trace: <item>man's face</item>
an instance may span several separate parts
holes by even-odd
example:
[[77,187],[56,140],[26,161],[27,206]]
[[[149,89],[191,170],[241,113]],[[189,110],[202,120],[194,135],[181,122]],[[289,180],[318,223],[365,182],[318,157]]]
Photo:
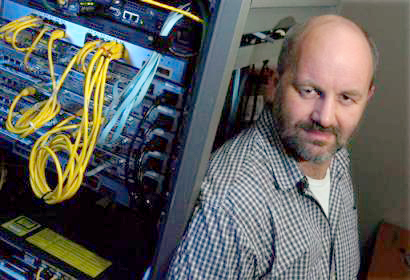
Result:
[[354,43],[352,48],[342,40],[331,44],[317,37],[315,41],[306,40],[300,49],[298,62],[296,67],[287,69],[280,79],[274,102],[274,112],[279,124],[280,135],[285,146],[298,160],[320,163],[330,160],[337,151],[347,143],[357,127],[369,98],[373,95],[374,88],[369,86],[371,82],[372,70],[371,55],[366,53],[366,47],[359,51]]

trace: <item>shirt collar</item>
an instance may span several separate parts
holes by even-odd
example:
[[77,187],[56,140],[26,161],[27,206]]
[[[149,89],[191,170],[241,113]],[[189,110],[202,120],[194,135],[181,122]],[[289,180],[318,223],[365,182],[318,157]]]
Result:
[[[288,191],[296,187],[298,188],[302,187],[307,183],[307,179],[302,172],[297,164],[296,160],[286,152],[278,133],[276,122],[273,117],[271,106],[266,105],[260,116],[260,117],[256,123],[256,127],[261,134],[264,142],[264,145],[269,156],[267,160],[270,161],[269,165],[277,183],[277,187],[285,191]],[[337,161],[340,165],[344,169],[348,171],[350,170],[349,161],[349,152],[344,148],[335,154],[332,160],[330,170]]]

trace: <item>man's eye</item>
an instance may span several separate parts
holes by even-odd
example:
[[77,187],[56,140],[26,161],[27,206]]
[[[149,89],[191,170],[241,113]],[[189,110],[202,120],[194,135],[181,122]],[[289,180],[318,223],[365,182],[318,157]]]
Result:
[[307,87],[303,87],[299,89],[300,94],[304,97],[314,97],[319,95],[320,94],[315,88]]
[[342,103],[346,105],[349,105],[353,103],[354,101],[350,96],[343,94],[340,98]]

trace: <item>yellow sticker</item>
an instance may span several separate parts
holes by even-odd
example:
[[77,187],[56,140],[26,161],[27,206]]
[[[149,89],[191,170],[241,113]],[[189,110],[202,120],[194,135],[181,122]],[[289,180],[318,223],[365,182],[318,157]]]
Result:
[[23,216],[20,216],[10,221],[3,224],[1,225],[18,236],[23,236],[32,231],[40,227],[41,225],[27,217]]
[[69,240],[48,228],[46,228],[26,239],[26,240],[52,255],[67,263],[73,267],[94,278],[108,268],[112,263],[85,248],[84,247]]

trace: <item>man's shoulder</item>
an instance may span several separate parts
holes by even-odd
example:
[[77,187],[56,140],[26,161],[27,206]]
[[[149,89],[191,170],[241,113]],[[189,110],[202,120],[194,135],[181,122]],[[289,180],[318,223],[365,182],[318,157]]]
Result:
[[235,137],[227,142],[212,154],[208,169],[202,185],[200,200],[224,200],[228,194],[232,200],[237,196],[241,196],[241,193],[260,191],[264,184],[272,184],[272,181],[267,182],[266,177],[272,177],[273,172],[269,169],[273,168],[271,162],[275,161],[275,153],[272,151],[278,148],[268,139],[270,135],[264,134],[256,125],[245,130]]
[[218,149],[212,153],[208,169],[205,180],[213,180],[215,183],[220,181],[225,182],[231,181],[240,172],[244,165],[256,160],[262,155],[255,153],[255,149],[257,149],[263,145],[262,137],[255,127],[252,127],[243,131],[239,134],[225,143]]
[[244,130],[233,138],[229,140],[225,143],[211,155],[207,176],[218,177],[225,178],[225,173],[239,170],[245,162],[252,162],[256,160],[259,160],[265,156],[265,152],[269,153],[269,151],[277,148],[275,141],[272,141],[274,132],[271,112],[268,110],[264,110],[258,121],[249,128]]

